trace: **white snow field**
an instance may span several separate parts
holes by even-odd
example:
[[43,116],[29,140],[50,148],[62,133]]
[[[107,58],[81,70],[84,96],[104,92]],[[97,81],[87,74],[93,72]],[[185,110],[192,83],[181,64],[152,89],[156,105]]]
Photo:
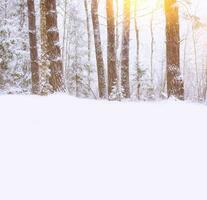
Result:
[[82,100],[62,95],[47,97],[21,96],[0,96],[0,200],[207,200],[207,106],[173,101],[151,103],[123,103],[87,100]]

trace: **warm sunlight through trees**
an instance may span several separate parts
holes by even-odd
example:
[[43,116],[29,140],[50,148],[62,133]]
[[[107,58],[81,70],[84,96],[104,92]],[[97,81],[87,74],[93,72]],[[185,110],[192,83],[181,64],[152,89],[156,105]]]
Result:
[[163,99],[172,97],[196,101],[206,101],[207,91],[207,15],[205,11],[207,7],[207,3],[201,0],[78,0],[54,0],[28,1],[28,5],[23,0],[0,2],[0,91],[7,93],[29,93],[45,95],[55,92],[65,92],[78,97],[115,100],[150,100]]
[[206,159],[207,145],[206,123],[207,112],[207,0],[0,0],[0,123],[0,200],[196,200],[207,200],[207,163]]

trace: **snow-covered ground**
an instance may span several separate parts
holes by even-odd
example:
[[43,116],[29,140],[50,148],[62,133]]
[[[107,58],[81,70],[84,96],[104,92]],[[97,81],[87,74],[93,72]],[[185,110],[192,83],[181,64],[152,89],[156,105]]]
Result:
[[59,96],[44,97],[0,96],[0,200],[7,200],[207,200],[207,106],[171,101],[167,101],[155,103],[124,103],[82,100],[66,96]]

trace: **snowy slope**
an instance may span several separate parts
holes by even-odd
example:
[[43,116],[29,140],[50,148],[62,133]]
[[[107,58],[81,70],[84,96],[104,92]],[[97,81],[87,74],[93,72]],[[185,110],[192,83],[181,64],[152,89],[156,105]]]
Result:
[[207,116],[207,107],[199,105],[170,101],[155,103],[122,103],[80,100],[66,96],[39,97],[1,96],[0,101],[0,191],[0,200],[7,200],[202,200],[207,199],[207,130],[206,122]]

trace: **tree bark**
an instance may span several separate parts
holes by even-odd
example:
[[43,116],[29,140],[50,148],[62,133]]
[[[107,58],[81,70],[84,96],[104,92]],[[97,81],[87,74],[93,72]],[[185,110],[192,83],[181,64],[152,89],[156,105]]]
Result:
[[49,82],[53,89],[53,92],[64,92],[65,90],[64,79],[63,70],[63,66],[61,56],[61,50],[59,44],[59,35],[57,23],[57,15],[56,4],[56,0],[46,0],[46,20],[47,40],[47,57],[50,64],[49,63],[50,71],[50,78]]
[[88,62],[90,65],[91,61],[91,36],[90,27],[89,12],[88,4],[87,0],[84,0],[84,5],[86,16],[86,24],[87,32],[88,46],[87,44],[88,48]]
[[166,49],[167,69],[167,85],[168,97],[173,96],[179,99],[184,99],[184,86],[182,78],[181,80],[180,65],[180,38],[179,17],[179,13],[176,0],[165,0],[165,5],[166,25]]
[[41,0],[40,5],[40,28],[41,44],[41,59],[44,63],[46,59],[47,49],[47,37],[46,20],[46,3],[45,1],[47,0]]
[[109,99],[111,95],[112,95],[114,87],[118,86],[117,85],[117,78],[116,59],[116,54],[115,29],[115,24],[114,9],[114,5],[112,0],[106,0],[106,4],[107,22],[107,57],[108,75],[108,93]]
[[140,84],[141,86],[140,79],[141,77],[140,70],[141,72],[140,67],[140,62],[139,57],[140,55],[139,50],[140,46],[139,35],[139,31],[137,19],[137,8],[138,0],[135,0],[134,3],[134,26],[136,38],[136,72],[137,88],[136,86],[137,92],[136,91],[138,101],[140,98]]
[[96,61],[98,77],[98,81],[99,95],[100,98],[106,98],[106,84],[105,75],[104,64],[102,48],[101,42],[100,29],[98,14],[98,1],[96,0],[92,0],[91,5],[91,10],[93,26],[94,36],[95,47],[96,55]]
[[36,20],[35,11],[34,0],[27,0],[28,10],[28,15],[29,33],[30,53],[31,64],[32,80],[32,93],[34,94],[38,94],[39,92],[39,71],[38,56],[37,43],[36,26]]
[[130,4],[131,4],[130,0],[123,0],[123,26],[122,39],[121,58],[121,82],[123,93],[123,97],[126,98],[130,98],[130,92],[129,73],[129,57],[130,33]]
[[88,82],[87,80],[88,84],[87,82],[89,88],[91,88],[91,33],[90,20],[89,13],[88,0],[84,0],[84,5],[86,17],[86,25],[87,35],[88,49],[87,47],[88,51],[87,53],[88,55],[87,72],[87,76]]
[[49,82],[50,73],[49,70],[49,66],[47,58],[47,37],[46,20],[46,0],[41,0],[40,3],[40,29],[41,47],[41,54],[40,71],[40,94],[43,95],[47,95],[52,91],[51,86]]

